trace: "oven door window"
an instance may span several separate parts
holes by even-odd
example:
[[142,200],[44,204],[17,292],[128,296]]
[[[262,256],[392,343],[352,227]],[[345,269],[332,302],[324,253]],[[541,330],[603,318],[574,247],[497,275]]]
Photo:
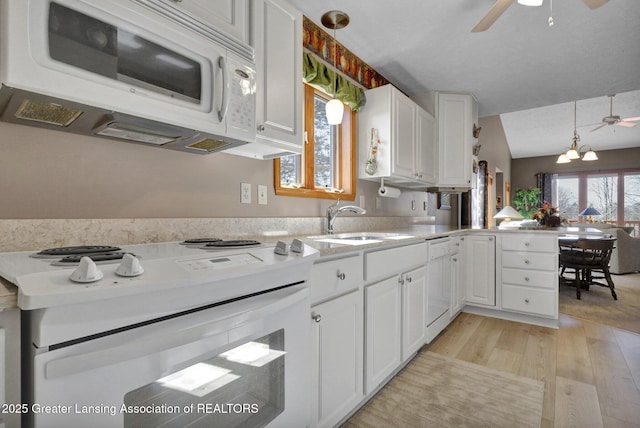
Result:
[[125,394],[124,405],[127,410],[124,414],[124,426],[133,428],[165,426],[170,427],[258,427],[265,426],[283,412],[285,400],[285,371],[284,330],[281,329],[258,339],[249,341],[216,356],[197,362]]
[[174,98],[197,104],[201,102],[202,73],[200,64],[194,60],[127,31],[74,10],[52,2],[49,9],[48,30],[48,41],[49,53],[52,59],[81,69]]

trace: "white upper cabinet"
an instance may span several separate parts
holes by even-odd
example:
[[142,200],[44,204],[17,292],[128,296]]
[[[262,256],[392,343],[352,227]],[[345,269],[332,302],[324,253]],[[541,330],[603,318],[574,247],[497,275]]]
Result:
[[257,126],[256,143],[240,146],[226,152],[262,159],[267,159],[280,156],[301,153],[303,146],[303,94],[302,71],[302,13],[283,0],[258,0],[252,3],[252,34],[251,38],[255,51],[257,77],[256,86],[256,122]]
[[[358,115],[359,143],[359,178],[377,180],[384,178],[393,183],[407,187],[425,188],[429,185],[435,184],[435,118],[390,84],[366,91],[367,103]],[[375,155],[377,168],[372,175],[365,170],[366,162],[371,156],[372,129],[377,130],[380,144]]]
[[430,92],[412,97],[419,105],[435,115],[436,121],[436,144],[437,174],[434,180],[438,188],[471,188],[474,164],[473,147],[477,142],[473,134],[474,124],[478,125],[478,101],[473,95],[460,93]]
[[437,104],[436,115],[438,123],[438,157],[439,163],[437,183],[439,187],[470,187],[473,167],[472,150],[474,144],[473,129],[474,123],[477,123],[477,101],[473,95],[448,93],[437,93]]
[[208,27],[216,29],[244,43],[249,43],[250,25],[250,14],[249,5],[247,0],[156,0],[159,2],[164,3],[176,9],[178,14],[187,16],[191,19],[196,21]]

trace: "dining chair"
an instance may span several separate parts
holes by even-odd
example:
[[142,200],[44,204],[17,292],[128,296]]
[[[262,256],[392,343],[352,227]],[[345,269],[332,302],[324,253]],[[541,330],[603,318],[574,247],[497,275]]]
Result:
[[[570,251],[561,251],[559,258],[559,263],[562,268],[574,268],[577,299],[581,299],[581,289],[583,285],[588,290],[590,285],[594,284],[610,288],[613,299],[617,300],[616,290],[609,271],[609,264],[614,245],[615,239],[611,238],[602,238],[600,239],[579,239],[572,247]],[[607,284],[605,284],[594,281],[593,272],[601,272]]]

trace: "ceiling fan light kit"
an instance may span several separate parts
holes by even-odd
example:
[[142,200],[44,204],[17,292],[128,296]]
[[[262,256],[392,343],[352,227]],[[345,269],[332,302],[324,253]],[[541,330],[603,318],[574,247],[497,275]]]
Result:
[[543,4],[543,0],[517,0],[518,4],[520,4],[526,6],[540,6]]
[[[593,161],[598,160],[597,154],[592,149],[590,146],[585,145],[578,147],[578,143],[580,138],[577,132],[577,101],[574,101],[574,133],[571,146],[569,150],[559,156],[556,163],[560,164],[565,163],[569,163],[573,160],[581,158],[584,161]],[[582,150],[584,149],[588,149],[584,152]]]
[[[481,32],[489,29],[497,20],[516,0],[496,0],[493,6],[471,31],[472,32]],[[582,0],[583,3],[591,9],[595,9],[605,4],[610,0]],[[528,6],[540,6],[543,4],[543,0],[517,0],[517,4]],[[553,17],[549,16],[548,23],[550,27],[554,25]]]

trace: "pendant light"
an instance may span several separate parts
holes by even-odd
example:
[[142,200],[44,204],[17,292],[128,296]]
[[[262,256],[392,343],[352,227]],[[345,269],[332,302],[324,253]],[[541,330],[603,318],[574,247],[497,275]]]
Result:
[[349,22],[349,18],[347,14],[341,11],[333,10],[322,15],[321,22],[326,28],[333,29],[334,49],[334,75],[332,99],[326,104],[326,116],[329,125],[336,125],[341,123],[344,112],[344,105],[342,101],[336,99],[336,95],[338,79],[337,48],[336,30],[346,27]]
[[[598,160],[596,153],[590,148],[592,147],[586,145],[578,147],[578,143],[580,142],[580,138],[577,132],[577,101],[574,101],[574,129],[573,134],[572,143],[568,151],[560,155],[555,163],[568,163],[572,160],[578,159],[582,158],[583,161],[591,161]],[[580,152],[584,148],[588,148],[587,152]]]

